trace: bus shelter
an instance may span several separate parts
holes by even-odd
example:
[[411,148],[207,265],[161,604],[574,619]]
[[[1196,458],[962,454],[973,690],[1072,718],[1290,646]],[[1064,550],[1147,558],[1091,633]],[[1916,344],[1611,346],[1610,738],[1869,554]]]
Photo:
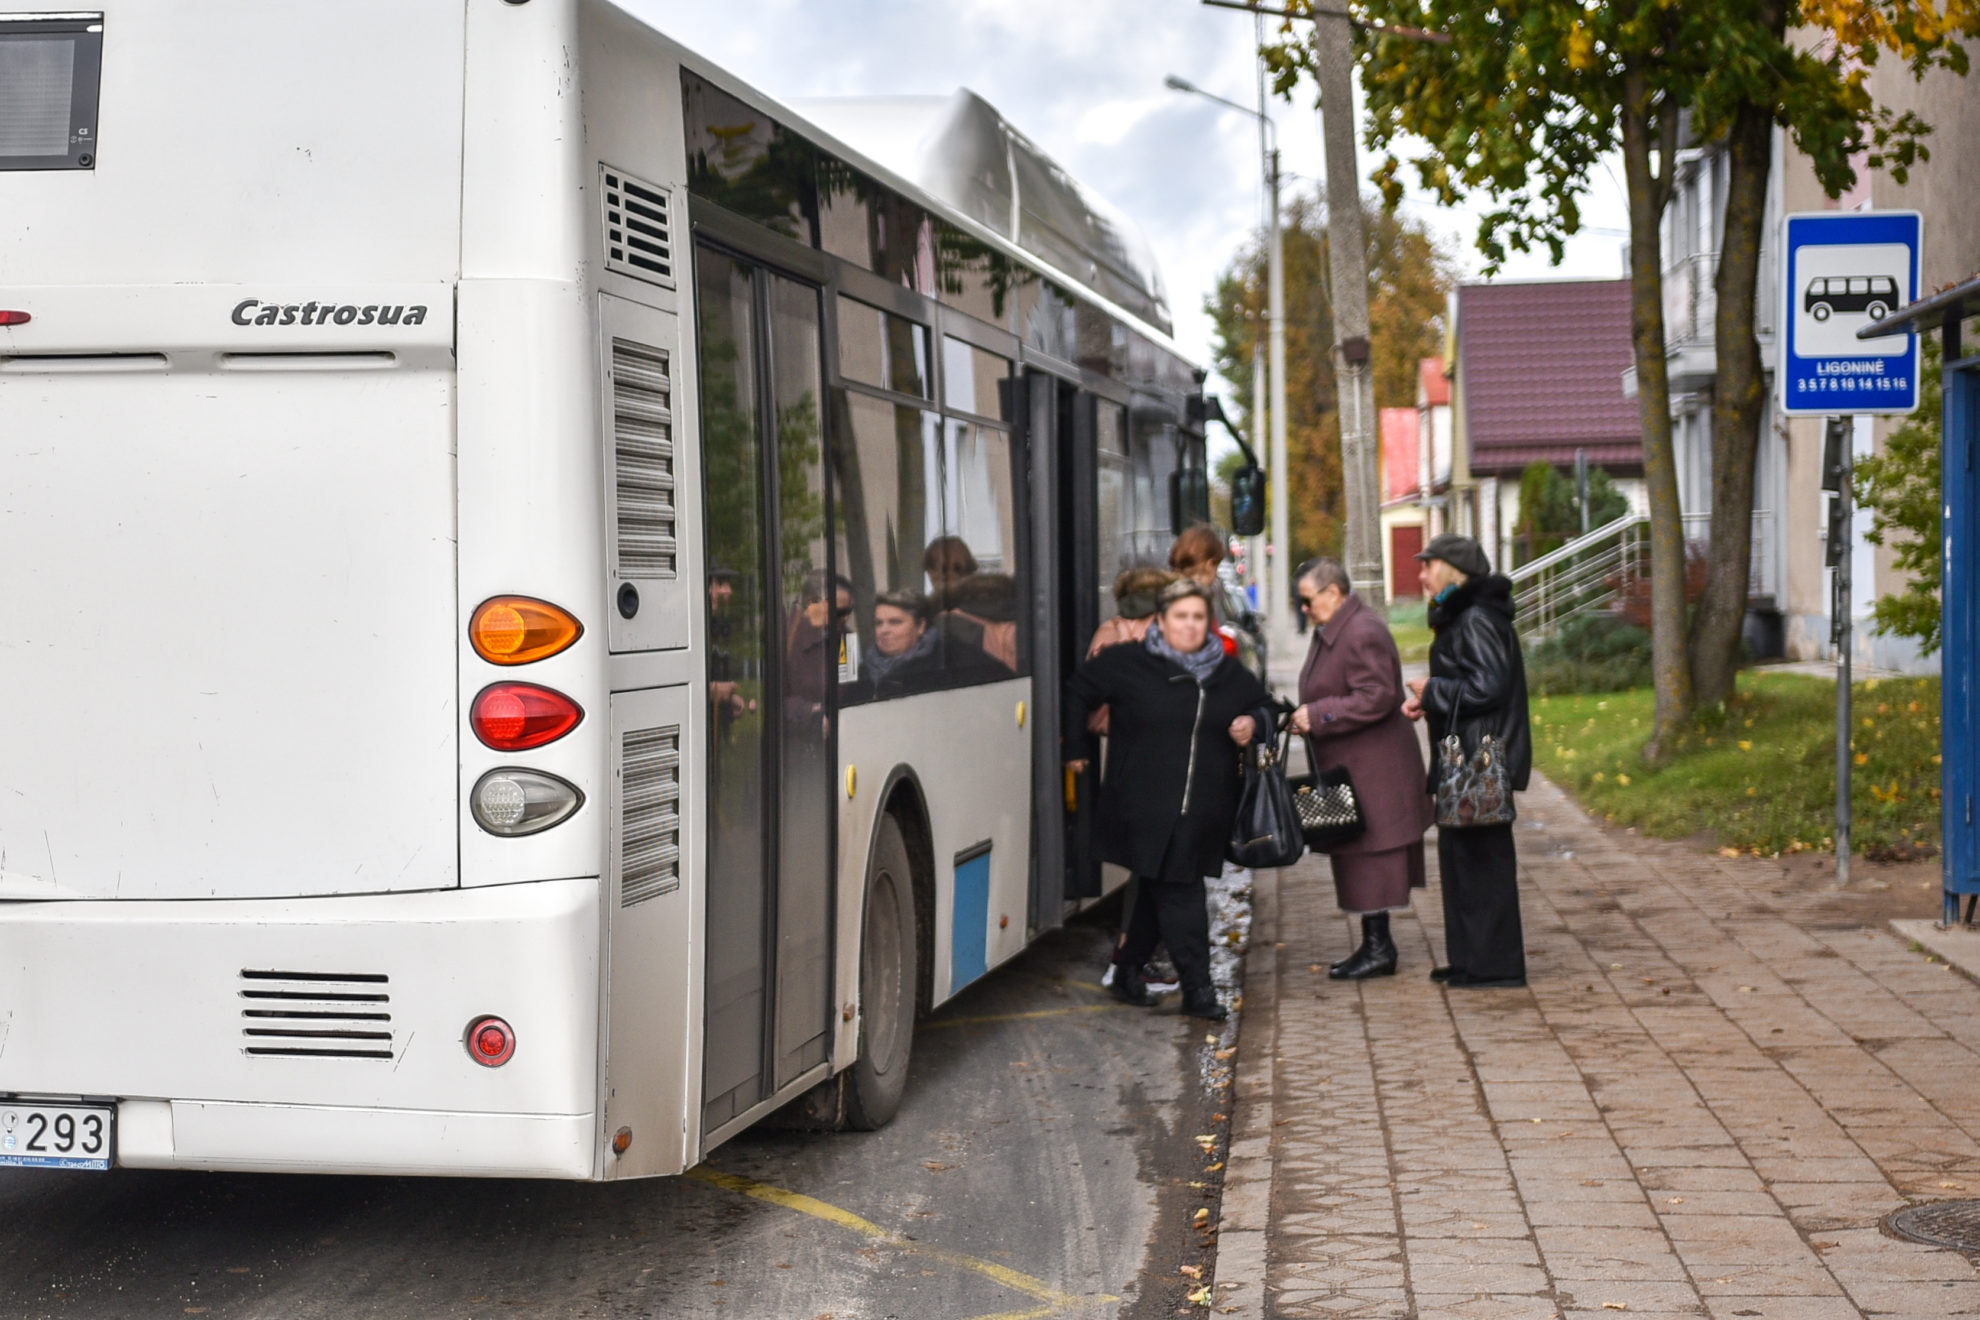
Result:
[[1980,777],[1980,463],[1980,345],[1961,345],[1961,321],[1980,314],[1980,275],[1971,280],[1921,300],[1858,332],[1861,339],[1909,331],[1940,333],[1942,349],[1941,463],[1942,467],[1942,800],[1943,924],[1958,921],[1960,897],[1966,895],[1969,921],[1980,893],[1980,830],[1975,821],[1976,777]]

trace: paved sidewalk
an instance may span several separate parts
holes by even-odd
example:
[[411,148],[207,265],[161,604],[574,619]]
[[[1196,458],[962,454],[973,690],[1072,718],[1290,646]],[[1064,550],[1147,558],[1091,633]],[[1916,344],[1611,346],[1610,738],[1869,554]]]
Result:
[[1443,944],[1435,879],[1395,928],[1404,963],[1399,976],[1355,985],[1327,981],[1324,966],[1350,949],[1356,930],[1335,906],[1323,859],[1259,878],[1212,1313],[1254,1317],[1544,1317],[1677,1315],[1782,1320],[1980,1314],[1980,1276],[1963,1256],[1885,1237],[1878,1220],[1911,1200],[1980,1195],[1980,987],[1851,913],[1832,893],[1788,891],[1769,866],[1597,831],[1558,790],[1536,777],[1517,828],[1531,989],[1447,992],[1425,978]]

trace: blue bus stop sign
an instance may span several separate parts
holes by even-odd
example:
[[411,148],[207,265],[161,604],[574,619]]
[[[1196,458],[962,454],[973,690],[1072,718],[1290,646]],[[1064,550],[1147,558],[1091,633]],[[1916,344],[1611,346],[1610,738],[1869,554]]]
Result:
[[1918,402],[1919,340],[1915,332],[1859,341],[1856,331],[1913,303],[1918,295],[1922,220],[1916,211],[1801,213],[1785,217],[1779,280],[1783,300],[1777,369],[1781,410],[1787,415],[1902,414],[1914,411]]

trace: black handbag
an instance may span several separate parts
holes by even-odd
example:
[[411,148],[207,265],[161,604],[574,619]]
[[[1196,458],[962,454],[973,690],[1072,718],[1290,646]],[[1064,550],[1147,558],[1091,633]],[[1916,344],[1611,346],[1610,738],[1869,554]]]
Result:
[[1304,840],[1308,848],[1317,852],[1325,852],[1356,839],[1366,831],[1366,819],[1349,771],[1343,766],[1288,780]]
[[1250,869],[1289,867],[1306,851],[1297,812],[1284,772],[1283,761],[1290,735],[1275,745],[1256,740],[1241,752],[1244,775],[1232,834],[1225,853],[1227,861]]

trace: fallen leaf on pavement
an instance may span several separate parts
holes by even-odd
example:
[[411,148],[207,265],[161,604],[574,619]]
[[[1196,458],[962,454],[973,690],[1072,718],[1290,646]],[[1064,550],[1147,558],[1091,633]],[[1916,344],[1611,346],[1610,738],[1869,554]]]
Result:
[[1203,1272],[1201,1266],[1187,1265],[1183,1265],[1179,1267],[1179,1273],[1194,1279],[1200,1279]]
[[1210,1217],[1210,1212],[1208,1208],[1199,1208],[1195,1213],[1192,1219],[1193,1223],[1199,1225],[1206,1224]]

